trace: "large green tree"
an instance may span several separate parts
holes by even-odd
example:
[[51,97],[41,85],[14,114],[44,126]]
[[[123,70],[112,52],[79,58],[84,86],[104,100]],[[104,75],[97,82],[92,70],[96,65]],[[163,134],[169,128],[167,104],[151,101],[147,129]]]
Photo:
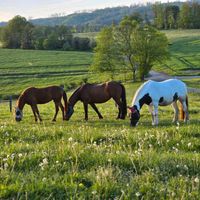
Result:
[[125,69],[130,71],[133,75],[133,80],[136,81],[136,73],[138,72],[140,79],[143,80],[148,73],[156,62],[164,59],[168,57],[168,41],[165,35],[161,33],[154,28],[150,26],[139,25],[136,21],[129,18],[124,18],[118,27],[111,27],[105,28],[101,31],[97,39],[97,46],[95,49],[94,63],[93,64],[92,69],[96,71],[113,72],[117,67],[118,71],[120,67],[125,66]]
[[144,78],[148,73],[156,62],[159,62],[169,57],[168,48],[168,41],[166,36],[162,33],[158,31],[154,28],[146,25],[147,26],[137,28],[132,35],[131,40],[133,47],[134,45],[135,52],[134,57],[134,61],[139,64],[138,65],[139,76],[141,80],[144,80]]
[[94,49],[95,53],[93,63],[90,69],[93,71],[104,72],[109,72],[111,75],[112,80],[113,78],[113,77],[116,65],[118,54],[116,46],[114,42],[113,35],[113,28],[111,27],[105,27],[107,28],[103,28],[99,34],[98,34],[96,42],[97,44],[96,48]]
[[117,50],[118,48],[118,54],[119,54],[117,58],[119,59],[121,66],[124,66],[124,70],[132,71],[133,77],[134,82],[136,78],[136,70],[137,70],[136,66],[137,66],[134,60],[135,49],[131,41],[131,36],[138,25],[138,22],[131,17],[126,17],[120,22],[119,26],[115,27],[114,26],[114,31],[113,37],[114,35],[114,40],[116,47]]
[[33,27],[34,26],[23,17],[19,16],[15,16],[12,20],[9,21],[7,26],[3,28],[1,35],[2,46],[8,48],[21,48],[19,47],[26,48],[31,48],[31,31]]

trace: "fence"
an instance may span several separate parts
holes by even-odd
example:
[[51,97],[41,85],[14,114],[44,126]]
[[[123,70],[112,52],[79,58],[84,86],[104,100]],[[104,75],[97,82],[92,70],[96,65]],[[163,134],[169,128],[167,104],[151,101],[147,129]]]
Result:
[[0,104],[3,103],[8,103],[9,108],[10,112],[12,112],[12,108],[13,100],[11,95],[9,99],[10,100],[0,100]]

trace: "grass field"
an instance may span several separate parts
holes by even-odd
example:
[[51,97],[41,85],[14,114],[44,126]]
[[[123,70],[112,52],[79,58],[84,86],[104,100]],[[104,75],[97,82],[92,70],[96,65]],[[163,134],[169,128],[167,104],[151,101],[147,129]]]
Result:
[[[199,118],[200,114],[199,99],[199,95],[190,95],[190,122],[187,126],[181,122],[179,126],[171,124],[172,117],[173,113],[171,107],[163,107],[159,109],[160,119],[160,125],[157,127],[151,127],[151,118],[146,107],[143,108],[142,115],[139,126],[136,128],[129,127],[129,120],[122,121],[116,120],[117,110],[113,101],[98,106],[104,117],[104,120],[99,120],[93,110],[89,109],[89,121],[85,123],[82,103],[78,103],[75,108],[75,112],[72,118],[69,122],[63,122],[59,112],[57,123],[51,123],[54,112],[54,107],[52,103],[43,106],[39,106],[44,123],[34,123],[34,118],[29,107],[26,106],[24,112],[24,120],[17,124],[8,110],[8,106],[0,104],[1,115],[0,116],[0,133],[1,137],[0,144],[0,199],[119,199],[199,199],[200,195],[200,133]],[[130,104],[133,93],[138,86],[138,84],[126,84],[127,94],[127,100]]]
[[187,75],[191,74],[192,75],[198,75],[200,74],[199,69],[200,71],[200,30],[173,30],[171,31],[164,31],[169,40],[170,44],[169,48],[171,56],[170,60],[166,61],[162,66],[160,70],[167,72],[174,75],[186,75],[185,70],[189,70],[191,71],[187,71]]
[[[170,106],[159,108],[159,118],[160,122],[158,127],[152,127],[150,114],[145,106],[142,110],[140,124],[135,128],[130,127],[128,118],[122,121],[116,120],[117,110],[112,100],[104,104],[96,105],[105,119],[99,120],[95,112],[89,108],[89,122],[84,121],[84,113],[82,103],[76,103],[75,112],[70,121],[62,121],[60,111],[56,123],[51,122],[54,114],[54,107],[53,103],[38,106],[43,119],[43,123],[35,123],[33,115],[29,106],[24,107],[24,120],[19,123],[14,122],[13,113],[9,112],[8,103],[0,103],[0,199],[51,199],[131,199],[200,199],[200,117],[199,94],[189,94],[190,124],[185,124],[181,121],[179,125],[172,124],[173,111]],[[32,51],[0,49],[0,99],[13,95],[17,95],[28,86],[44,86],[54,84],[64,84],[66,91],[80,85],[87,77],[90,82],[101,82],[109,79],[109,75],[101,74],[88,74],[88,67],[92,61],[93,53],[75,52],[43,51]],[[168,68],[157,66],[156,69],[174,74],[181,74],[183,69],[187,69],[186,65],[176,58],[192,55],[188,61],[199,68],[198,58],[194,55],[199,55],[198,31],[179,33],[176,31],[167,33],[172,43],[169,50],[173,53],[173,58],[168,65],[175,68],[175,72]],[[125,82],[127,97],[127,103],[130,105],[133,96],[140,83]],[[199,87],[199,79],[185,81],[190,87]],[[117,79],[125,77],[118,74]],[[189,46],[180,45],[188,43]],[[66,94],[72,95],[71,91]]]

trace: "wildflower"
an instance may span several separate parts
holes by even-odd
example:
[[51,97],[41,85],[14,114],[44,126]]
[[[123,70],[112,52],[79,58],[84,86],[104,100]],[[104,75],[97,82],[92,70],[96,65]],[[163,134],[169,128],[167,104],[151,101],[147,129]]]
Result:
[[41,180],[44,182],[48,179],[45,177]]
[[56,163],[57,164],[60,162],[57,160]]
[[184,165],[184,169],[188,170],[188,169],[187,165]]
[[23,156],[22,153],[19,153],[18,156],[20,158]]
[[71,137],[67,140],[70,142],[74,141],[73,140],[73,138]]
[[111,159],[108,159],[108,162],[111,162]]
[[9,134],[6,130],[5,135],[5,136],[9,136]]
[[117,149],[116,154],[120,154],[120,150],[119,152]]
[[97,191],[95,190],[93,191],[92,192],[93,195],[97,194]]
[[81,188],[84,187],[83,183],[79,183],[79,187]]
[[197,176],[194,180],[195,183],[199,183],[199,178]]
[[12,158],[10,159],[14,159],[15,155],[14,153],[13,154],[12,153],[10,157]]
[[8,167],[8,163],[4,163],[4,169],[6,170]]
[[190,141],[188,144],[188,148],[189,147],[192,145]]
[[3,161],[7,161],[8,159],[7,158],[3,158]]
[[136,192],[135,196],[136,195],[138,197],[141,195],[140,192]]
[[48,164],[48,162],[47,158],[45,158],[44,157],[43,162],[44,165]]

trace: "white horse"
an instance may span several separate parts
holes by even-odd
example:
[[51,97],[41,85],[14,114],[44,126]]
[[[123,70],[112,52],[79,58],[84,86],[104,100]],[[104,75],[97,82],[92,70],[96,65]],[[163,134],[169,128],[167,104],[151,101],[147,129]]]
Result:
[[187,86],[182,81],[175,79],[171,79],[164,81],[160,82],[156,82],[151,80],[146,82],[140,86],[140,87],[136,92],[133,99],[131,107],[128,107],[130,111],[130,118],[131,126],[136,126],[139,120],[140,116],[140,110],[145,103],[149,106],[149,110],[152,116],[152,125],[158,125],[158,106],[166,106],[172,104],[175,113],[174,116],[173,122],[177,123],[179,110],[177,103],[178,99],[181,104],[180,111],[180,119],[184,119],[186,123],[189,119],[188,109],[188,105]]

